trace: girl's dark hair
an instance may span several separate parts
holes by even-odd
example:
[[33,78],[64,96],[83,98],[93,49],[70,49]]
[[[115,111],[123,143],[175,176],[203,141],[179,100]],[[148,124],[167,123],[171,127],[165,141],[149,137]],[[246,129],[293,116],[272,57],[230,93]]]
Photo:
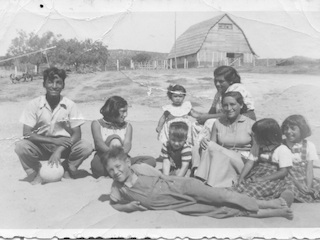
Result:
[[106,100],[106,101],[102,108],[101,107],[100,112],[103,116],[104,120],[108,121],[109,122],[114,122],[116,118],[120,116],[119,110],[122,108],[126,107],[128,104],[126,100],[119,96],[113,96]]
[[169,139],[171,135],[172,136],[174,137],[182,140],[187,138],[188,134],[188,126],[185,122],[181,121],[177,121],[170,124],[169,129]]
[[43,76],[43,85],[47,79],[52,80],[55,78],[55,75],[59,76],[63,81],[63,83],[64,83],[67,76],[65,70],[56,68],[57,67],[52,67],[50,68],[49,68],[45,70],[44,69]]
[[184,93],[185,96],[186,94],[186,89],[182,86],[177,84],[175,85],[169,85],[169,87],[167,89],[167,95],[170,100],[172,99],[172,95],[173,93],[171,92],[175,91]]
[[220,66],[214,70],[214,77],[223,76],[226,81],[231,85],[234,83],[241,83],[241,79],[237,71],[233,67],[229,66]]
[[282,129],[282,133],[284,133],[284,131],[287,127],[292,126],[297,126],[300,130],[301,137],[300,141],[301,140],[307,137],[311,136],[311,130],[305,118],[301,115],[295,114],[297,115],[292,115],[286,118],[282,124],[281,129]]
[[223,103],[224,98],[228,97],[232,97],[233,98],[241,105],[243,105],[243,106],[240,111],[240,114],[247,112],[248,109],[246,103],[245,105],[243,97],[240,92],[234,91],[230,91],[232,92],[227,92],[222,95],[222,105]]
[[255,134],[259,144],[263,144],[267,146],[272,145],[280,145],[282,142],[282,133],[281,129],[279,125],[274,119],[269,118],[265,118],[258,121],[253,124],[252,129],[253,133]]

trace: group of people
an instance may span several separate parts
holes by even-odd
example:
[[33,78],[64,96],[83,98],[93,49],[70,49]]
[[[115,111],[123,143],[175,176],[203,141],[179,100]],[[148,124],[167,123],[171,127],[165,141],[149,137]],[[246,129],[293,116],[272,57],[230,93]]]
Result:
[[[221,66],[214,70],[214,83],[217,90],[213,103],[208,113],[201,113],[193,109],[192,104],[185,100],[186,90],[182,85],[169,85],[167,94],[172,103],[164,106],[163,113],[156,128],[162,146],[157,159],[151,156],[139,156],[131,157],[129,153],[132,145],[132,125],[126,119],[128,108],[128,102],[120,96],[111,96],[100,109],[102,118],[91,122],[91,129],[94,142],[94,150],[88,142],[81,139],[81,125],[85,122],[75,103],[61,95],[66,79],[65,71],[53,67],[44,71],[43,85],[47,94],[31,101],[24,111],[20,120],[23,124],[23,140],[17,142],[15,150],[27,175],[27,179],[33,184],[40,183],[39,170],[41,166],[40,160],[48,160],[49,165],[60,164],[65,168],[65,177],[77,178],[78,166],[95,151],[91,164],[93,177],[110,176],[114,181],[110,192],[111,206],[121,211],[172,210],[191,215],[203,215],[219,218],[235,216],[268,217],[284,217],[292,220],[293,214],[290,208],[293,201],[302,202],[320,202],[320,179],[313,177],[313,161],[318,160],[315,145],[307,139],[311,134],[310,127],[302,115],[290,115],[280,126],[275,119],[266,118],[256,121],[253,98],[243,85],[236,70],[229,66]],[[162,161],[162,169],[156,169],[156,161]]]

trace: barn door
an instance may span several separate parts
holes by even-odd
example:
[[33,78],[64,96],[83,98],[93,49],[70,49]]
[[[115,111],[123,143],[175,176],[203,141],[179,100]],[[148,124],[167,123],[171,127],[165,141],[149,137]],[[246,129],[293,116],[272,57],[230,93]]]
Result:
[[227,53],[226,55],[229,67],[230,66],[234,66],[236,65],[241,66],[241,65],[243,62],[244,54],[242,53]]

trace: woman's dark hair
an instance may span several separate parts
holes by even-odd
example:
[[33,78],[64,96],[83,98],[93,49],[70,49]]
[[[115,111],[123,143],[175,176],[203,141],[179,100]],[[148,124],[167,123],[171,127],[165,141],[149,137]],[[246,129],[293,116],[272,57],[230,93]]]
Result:
[[301,140],[307,137],[311,136],[311,130],[307,122],[303,116],[301,115],[295,114],[297,115],[292,115],[286,118],[282,124],[281,128],[283,134],[285,130],[287,127],[293,126],[297,126],[300,130],[301,137],[300,141]]
[[114,122],[116,118],[120,116],[119,110],[122,108],[126,107],[128,104],[126,100],[119,96],[113,96],[106,100],[106,101],[102,108],[101,107],[100,112],[103,116],[104,120],[108,121],[109,122]]
[[248,109],[246,103],[245,105],[243,97],[240,92],[234,91],[230,91],[232,92],[227,92],[222,95],[222,99],[221,101],[223,105],[223,102],[224,98],[228,97],[232,97],[233,98],[241,105],[243,105],[243,106],[240,111],[240,114],[247,112]]
[[238,73],[233,67],[229,66],[220,66],[214,70],[214,77],[223,76],[226,81],[231,85],[234,83],[241,83],[241,79]]
[[52,67],[50,68],[49,68],[45,70],[44,69],[43,76],[43,86],[45,83],[45,81],[49,79],[49,80],[53,80],[54,79],[56,75],[60,77],[63,81],[63,83],[64,83],[67,76],[65,70],[56,68],[57,67]]
[[172,99],[172,95],[173,93],[171,92],[180,92],[184,93],[185,96],[186,94],[186,90],[183,86],[179,85],[175,84],[177,85],[169,85],[169,87],[167,89],[167,95],[170,100]]
[[252,127],[252,130],[255,135],[257,139],[259,144],[262,144],[267,146],[272,145],[280,145],[282,142],[282,134],[281,129],[279,125],[274,119],[268,118],[264,118],[254,123]]
[[177,121],[170,124],[169,129],[169,139],[171,135],[172,136],[178,139],[185,140],[183,139],[187,139],[188,135],[188,126],[185,122],[181,121]]

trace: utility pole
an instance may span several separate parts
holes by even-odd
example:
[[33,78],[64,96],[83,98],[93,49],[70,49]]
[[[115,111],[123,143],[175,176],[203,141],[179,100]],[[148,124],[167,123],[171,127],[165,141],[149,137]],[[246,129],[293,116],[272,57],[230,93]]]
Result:
[[174,45],[175,51],[174,49],[175,53],[175,69],[177,69],[177,64],[176,49],[176,12],[174,12]]

